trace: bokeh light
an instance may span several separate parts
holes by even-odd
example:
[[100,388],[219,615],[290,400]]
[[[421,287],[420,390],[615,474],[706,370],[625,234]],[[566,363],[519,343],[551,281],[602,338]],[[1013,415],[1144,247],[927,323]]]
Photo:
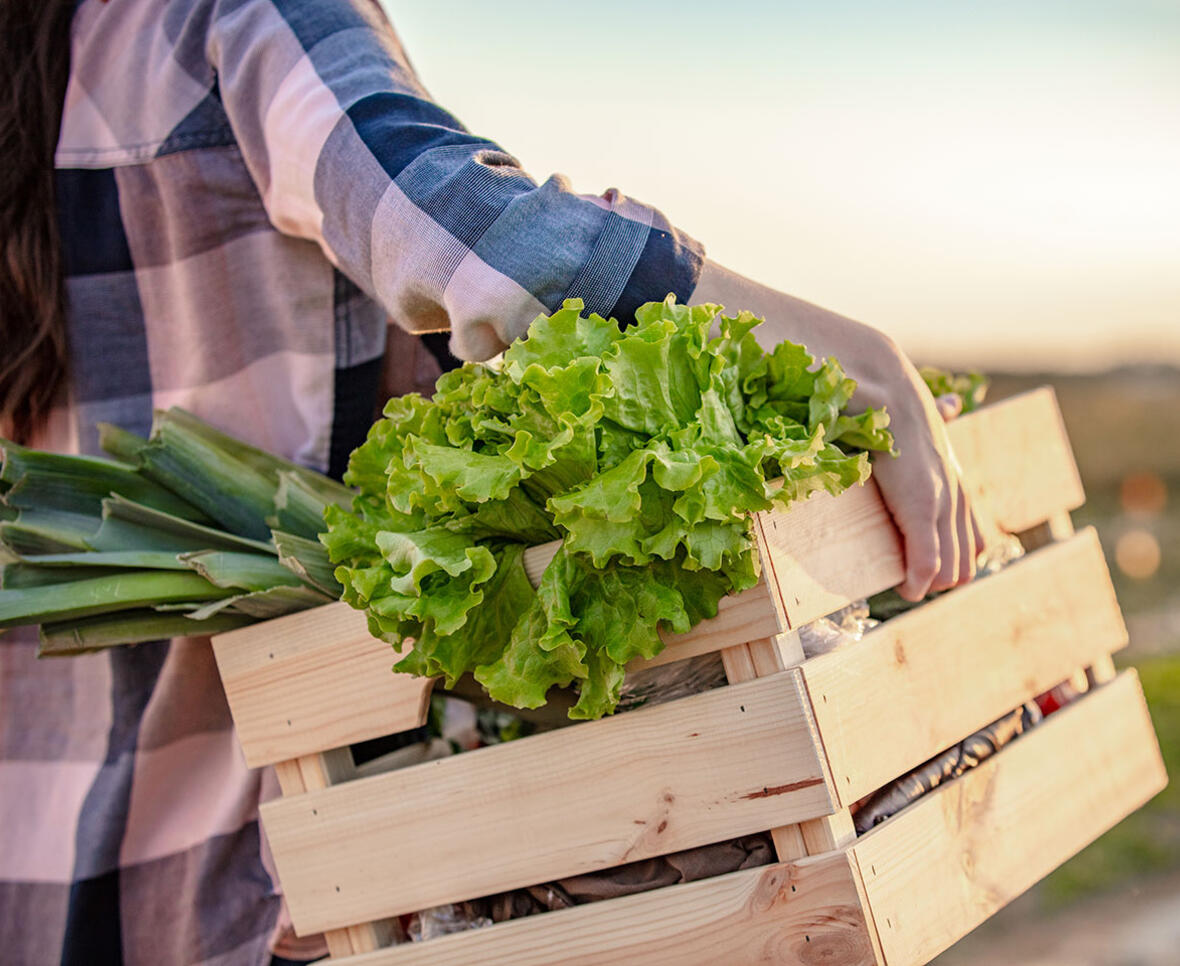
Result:
[[1162,557],[1159,541],[1152,533],[1144,529],[1136,528],[1124,532],[1117,540],[1115,551],[1116,562],[1120,570],[1127,576],[1135,579],[1144,580],[1152,577],[1158,572]]
[[1155,517],[1162,513],[1167,503],[1167,485],[1158,474],[1153,472],[1138,472],[1126,475],[1121,482],[1120,491],[1120,500],[1123,511],[1129,515],[1139,517]]

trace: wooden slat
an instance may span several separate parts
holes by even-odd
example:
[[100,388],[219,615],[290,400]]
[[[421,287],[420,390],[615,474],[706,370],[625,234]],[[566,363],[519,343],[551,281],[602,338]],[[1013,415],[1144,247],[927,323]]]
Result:
[[[795,860],[806,856],[831,852],[852,842],[857,837],[848,808],[843,808],[832,814],[770,829],[770,833],[777,858],[781,861]],[[796,631],[726,649],[722,654],[728,680],[732,684],[745,680],[770,676],[801,664],[804,659],[802,643]],[[866,933],[872,953],[872,962],[880,963],[883,959],[858,870],[853,859],[853,877],[862,908],[865,912]],[[832,785],[831,773],[824,755],[820,758],[826,781]]]
[[365,615],[340,602],[218,636],[213,640],[217,662],[247,763],[253,767],[294,758],[413,728],[424,723],[433,681],[390,672],[397,656],[389,645],[369,636]]
[[1126,643],[1126,633],[1097,536],[1092,529],[1022,559],[1003,571],[957,590],[883,624],[854,645],[811,659],[801,667],[840,801],[850,804],[1064,679]]
[[[863,487],[855,487],[835,498],[821,493],[788,510],[761,514],[769,565],[776,577],[787,627],[795,629],[852,601],[897,585],[904,575],[901,541],[872,479]],[[948,424],[948,430],[968,491],[993,523],[1009,533],[1027,529],[1057,513],[1080,506],[1084,497],[1052,389],[1042,389],[990,406]]]
[[1085,495],[1052,387],[1044,387],[1001,401],[947,424],[951,444],[964,472],[964,481],[973,501],[985,503],[996,523],[1008,533],[1026,530],[1062,511],[1074,510],[1084,503]]
[[[217,637],[214,647],[248,762],[258,766],[414,727],[421,721],[431,685],[387,672],[396,658],[387,646],[369,637],[363,617],[340,603]],[[766,581],[746,593],[723,601],[717,618],[699,625],[686,635],[667,635],[668,648],[651,662],[635,662],[635,667],[654,666],[774,635],[816,619],[851,601],[894,585],[903,578],[901,543],[872,480],[835,498],[820,493],[789,511],[759,514],[758,527]],[[1083,499],[1052,391],[1039,390],[984,409],[951,423],[949,429],[971,490],[988,503],[1000,525],[1009,530],[1026,529]],[[526,570],[536,579],[556,548],[556,543],[528,549],[525,555]]]
[[341,966],[547,966],[557,963],[599,966],[755,966],[796,963],[832,966],[871,966],[875,963],[854,881],[855,874],[845,854],[835,854],[743,871],[707,880],[539,915],[418,944],[406,945],[344,960]]
[[263,805],[263,820],[297,930],[306,933],[402,913],[632,861],[827,814],[833,810],[799,673],[789,670],[774,677],[709,692],[624,715],[420,765]]
[[[1025,550],[1033,550],[1057,541],[1068,539],[1075,532],[1069,511],[1062,511],[1030,529],[1018,533]],[[1076,671],[1084,678],[1076,686],[1081,690],[1111,681],[1116,677],[1117,672],[1112,658],[1107,654],[1098,657],[1089,665]]]
[[[275,768],[284,796],[299,795],[348,780],[355,774],[355,767],[348,749],[344,748],[321,754],[315,754],[276,763]],[[401,931],[398,920],[389,919],[380,921],[360,923],[323,932],[330,958],[337,959],[372,951],[391,944]]]
[[875,484],[871,478],[865,485],[854,487],[835,497],[820,492],[788,510],[774,510],[761,515],[768,559],[763,560],[774,572],[787,625],[792,630],[836,610],[855,600],[897,585],[904,578],[904,560],[900,538]]
[[888,966],[921,966],[1162,789],[1167,779],[1137,677],[1130,671],[1063,710],[966,775],[932,792],[860,839],[854,849]]
[[[831,852],[849,845],[856,837],[853,820],[848,808],[842,808],[833,814],[771,829],[770,833],[778,860],[785,861]],[[722,654],[728,680],[732,684],[749,679],[767,677],[803,663],[804,653],[799,633],[795,631],[724,650]],[[883,959],[872,918],[867,913],[867,904],[859,874],[854,862],[854,878],[862,908],[866,910],[866,930],[876,963]],[[821,759],[826,781],[833,782],[825,757]]]

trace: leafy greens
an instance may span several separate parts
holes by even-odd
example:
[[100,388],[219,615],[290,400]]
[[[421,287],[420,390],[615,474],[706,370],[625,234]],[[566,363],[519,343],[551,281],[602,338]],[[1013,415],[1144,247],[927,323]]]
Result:
[[[550,687],[577,684],[581,695],[570,717],[596,718],[614,710],[627,661],[661,651],[660,627],[679,633],[716,613],[720,597],[752,587],[759,575],[749,514],[823,490],[835,494],[869,477],[868,450],[889,450],[893,444],[884,410],[844,413],[856,387],[834,359],[816,361],[803,347],[785,342],[766,353],[752,335],[760,321],[749,313],[719,319],[719,336],[710,337],[719,305],[681,306],[671,299],[642,306],[628,329],[598,315],[583,316],[581,300],[568,300],[559,312],[538,318],[496,365],[470,363],[441,377],[432,400],[413,395],[393,399],[352,458],[345,481],[359,490],[350,510],[329,502],[323,540],[348,603],[367,612],[371,631],[400,649],[413,642],[396,670],[454,680],[469,670],[495,699],[520,707],[539,707]],[[522,567],[525,547],[560,539],[561,546],[534,589]]]

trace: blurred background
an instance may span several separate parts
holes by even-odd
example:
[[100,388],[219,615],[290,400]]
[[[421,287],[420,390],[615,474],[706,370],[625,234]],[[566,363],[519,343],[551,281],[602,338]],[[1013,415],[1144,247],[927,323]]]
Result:
[[[886,330],[919,362],[989,372],[994,399],[1048,382],[1056,386],[1089,497],[1074,523],[1099,527],[1132,642],[1119,661],[1139,667],[1171,775],[1180,774],[1180,8],[1176,0],[993,0],[989,4],[856,0],[701,3],[692,0],[586,4],[384,0],[428,89],[472,130],[499,141],[538,179],[560,171],[583,193],[614,187],[661,208],[673,222],[704,242],[711,257],[747,275]],[[1175,785],[938,960],[945,965],[1176,964],[1180,945],[1180,794]]]

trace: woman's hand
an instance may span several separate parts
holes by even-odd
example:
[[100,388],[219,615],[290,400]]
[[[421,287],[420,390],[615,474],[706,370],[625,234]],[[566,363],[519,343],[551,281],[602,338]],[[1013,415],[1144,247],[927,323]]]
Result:
[[860,382],[851,406],[859,409],[859,404],[888,407],[898,456],[874,455],[873,472],[883,498],[904,538],[907,577],[897,590],[907,600],[919,600],[929,592],[943,590],[972,579],[976,570],[976,556],[982,541],[950,447],[944,423],[958,413],[951,402],[934,400],[913,365],[892,342],[875,331],[868,339],[879,339],[877,362],[848,369]]
[[973,578],[980,536],[951,451],[940,409],[913,365],[888,337],[872,328],[749,280],[711,262],[706,263],[691,302],[718,302],[731,311],[749,310],[767,320],[754,334],[767,349],[785,339],[805,344],[813,354],[835,356],[859,385],[850,409],[885,406],[889,410],[898,456],[875,455],[872,474],[903,538],[906,576],[897,591],[908,600],[918,600],[933,590],[943,590]]

